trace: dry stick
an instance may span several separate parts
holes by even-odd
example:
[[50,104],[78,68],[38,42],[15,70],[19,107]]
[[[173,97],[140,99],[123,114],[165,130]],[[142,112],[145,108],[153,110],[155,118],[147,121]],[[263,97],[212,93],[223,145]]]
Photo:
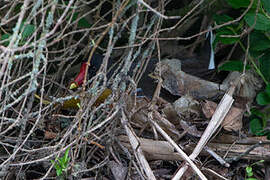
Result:
[[135,156],[142,166],[144,171],[149,179],[151,180],[155,180],[156,179],[144,155],[141,146],[140,148],[140,143],[138,140],[138,138],[133,130],[129,124],[125,114],[123,110],[122,111],[122,115],[121,122],[126,131],[126,133],[129,138],[130,143],[135,153]]
[[228,163],[214,151],[208,147],[206,146],[203,148],[213,157],[223,166],[228,167],[226,168],[230,167],[230,164]]
[[234,161],[238,161],[243,157],[247,155],[253,150],[261,145],[262,145],[262,141],[259,141],[259,142],[251,146],[244,152],[239,154],[238,156],[226,159],[227,160],[225,161],[230,163]]
[[[234,99],[232,97],[233,92],[234,94],[235,88],[240,81],[241,76],[240,78],[237,78],[228,91],[223,97],[211,119],[211,120],[208,125],[202,136],[194,150],[193,153],[189,156],[191,160],[195,160],[195,159],[199,154],[209,140],[213,134],[215,132],[222,122],[230,109],[233,103]],[[182,168],[181,167],[172,180],[176,180],[181,179],[182,176],[187,169],[188,167],[186,163]]]
[[[82,86],[83,90],[82,89],[81,95],[83,95],[85,93],[86,87],[87,76],[90,63],[91,60],[93,56],[95,51],[98,46],[102,41],[105,36],[109,31],[115,23],[120,14],[124,9],[128,3],[129,1],[129,0],[125,2],[124,3],[116,13],[117,14],[113,17],[112,21],[108,27],[103,31],[101,35],[98,39],[94,46],[90,52],[90,55],[88,57],[87,64],[85,72]],[[84,109],[80,108],[76,116],[77,116],[79,121],[78,129],[79,135],[81,131],[81,125],[83,110]],[[78,142],[76,145],[75,154],[78,152]]]
[[[194,38],[202,35],[206,33],[214,30],[219,29],[228,25],[230,25],[239,22],[248,12],[251,8],[254,0],[251,0],[250,4],[249,5],[245,11],[237,18],[233,20],[216,26],[200,32],[196,34],[186,37],[182,37],[164,38],[158,38],[158,40],[180,40],[190,40]],[[161,33],[165,31],[170,31],[174,29],[180,24],[181,24],[183,20],[191,14],[204,0],[202,0],[194,6],[194,8],[185,15],[177,24],[177,26],[174,26],[169,28],[165,28],[155,32],[149,37],[145,39],[145,37],[138,37],[139,39],[143,39],[143,41],[138,44],[135,44],[131,47],[141,46],[150,40],[156,40],[157,38],[155,37],[157,33]],[[116,47],[113,49],[119,49],[128,48],[131,46],[124,46],[120,47]],[[0,47],[1,49],[1,45]]]
[[222,180],[230,180],[226,178],[217,173],[211,169],[207,168],[202,168],[202,170],[207,171],[217,177]]
[[138,172],[139,177],[141,177],[141,179],[145,179],[144,178],[142,174],[139,169],[139,168],[136,163],[132,158],[131,155],[127,149],[128,148],[126,148],[122,145],[118,139],[116,139],[116,142],[120,147],[124,153],[126,155],[133,165]]
[[[190,40],[198,36],[200,36],[206,33],[220,28],[228,25],[233,24],[240,21],[248,12],[251,8],[254,0],[251,0],[250,4],[249,5],[245,11],[237,18],[231,21],[229,21],[225,23],[218,25],[214,26],[216,27],[210,28],[208,29],[200,32],[194,35],[192,35],[188,37],[183,37],[165,38],[158,38],[160,40]],[[155,40],[156,38],[152,38],[154,37],[156,33],[160,33],[165,31],[169,31],[175,28],[173,25],[173,28],[166,28],[162,29],[159,31],[152,34],[151,37],[150,37],[142,42],[141,44],[144,44],[145,42],[150,40],[153,39]],[[194,7],[191,11],[186,14],[180,21],[181,22],[194,10],[204,1],[202,0],[195,6]]]
[[151,104],[150,109],[153,109],[152,110],[149,116],[150,116],[149,120],[153,123],[155,127],[168,142],[177,150],[182,158],[186,160],[198,175],[201,179],[206,180],[208,179],[203,175],[203,174],[197,167],[189,158],[185,153],[185,152],[180,149],[179,147],[170,137],[157,123],[153,121],[153,114],[154,108],[153,108],[155,101],[153,101],[154,100],[159,96],[160,89],[161,89],[162,80],[159,76],[159,82],[155,91],[154,96],[153,100],[152,101]]
[[138,0],[138,2],[142,4],[147,8],[158,16],[165,19],[178,19],[182,17],[180,16],[167,16],[160,13],[154,9],[142,0]]
[[[18,36],[20,28],[19,28],[21,25],[25,14],[27,10],[27,8],[30,2],[30,0],[26,0],[23,5],[21,9],[21,11],[17,22],[15,27],[13,31],[14,31],[12,36],[11,37],[10,42],[7,48],[6,49],[3,45],[2,48],[3,53],[0,57],[2,57],[3,57],[3,59],[1,58],[2,64],[2,66],[0,70],[0,80],[1,78],[2,80],[2,86],[1,84],[0,89],[3,89],[3,87],[5,84],[5,83],[7,76],[7,66],[9,59],[13,60],[15,58],[13,57],[9,57],[14,55],[14,52],[10,51],[15,47],[13,46],[17,46],[16,43],[16,41],[19,36]],[[2,92],[4,91],[0,91],[0,99],[2,99]],[[5,54],[6,53],[7,53],[6,56],[1,56]],[[4,76],[3,79],[2,79],[2,76]],[[9,53],[8,51],[9,49]]]
[[172,145],[184,160],[189,163],[189,164],[197,174],[202,180],[207,180],[207,179],[203,174],[197,167],[184,151],[183,152],[180,148],[170,137],[158,124],[151,119],[149,119],[155,127],[168,142]]
[[112,21],[102,33],[100,37],[99,37],[97,41],[94,45],[94,46],[90,52],[90,54],[88,58],[86,69],[84,77],[83,86],[83,91],[85,91],[86,85],[86,83],[87,79],[86,81],[87,73],[89,68],[90,62],[95,51],[98,46],[101,42],[105,36],[109,31],[115,23],[117,20],[117,19],[128,3],[130,1],[126,1],[120,8],[116,13],[116,14],[112,19]]

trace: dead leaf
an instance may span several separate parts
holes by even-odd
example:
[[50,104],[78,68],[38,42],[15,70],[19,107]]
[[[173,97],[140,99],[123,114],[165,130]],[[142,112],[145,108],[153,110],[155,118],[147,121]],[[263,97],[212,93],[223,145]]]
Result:
[[211,101],[205,100],[205,103],[202,103],[202,110],[206,118],[209,118],[207,119],[211,118],[214,113],[217,106],[217,104]]
[[57,134],[53,132],[49,131],[45,131],[45,133],[44,138],[48,140],[53,139],[57,137]]
[[195,137],[201,137],[203,133],[196,128],[197,127],[193,125],[189,125],[186,121],[182,120],[181,119],[180,124],[182,128],[182,129],[187,130],[187,131],[189,134],[194,136]]
[[186,96],[183,96],[174,102],[174,104],[173,104],[176,111],[177,111],[178,115],[182,114],[186,112],[190,112],[194,113],[198,115],[200,112],[199,106],[199,102],[197,101],[192,97],[188,95],[184,95]]
[[[242,119],[244,112],[244,110],[239,108],[233,107],[229,110],[229,111],[224,120],[221,126],[226,130],[229,131],[237,131],[241,129],[242,127]],[[202,103],[202,108],[203,112],[206,117],[207,118],[211,118],[215,111],[217,106],[217,104],[211,101],[206,100],[206,102],[204,103]]]

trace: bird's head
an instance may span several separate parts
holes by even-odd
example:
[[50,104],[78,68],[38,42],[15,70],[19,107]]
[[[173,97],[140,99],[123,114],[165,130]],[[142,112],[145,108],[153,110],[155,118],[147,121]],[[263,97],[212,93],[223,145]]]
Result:
[[[90,62],[90,64],[88,70],[88,74],[86,76],[87,78],[91,78],[95,76],[99,69],[101,65],[103,60],[103,56],[98,54],[94,54]],[[80,68],[80,70],[74,81],[71,83],[70,88],[71,89],[75,89],[81,86],[83,83],[85,77],[87,66],[87,60],[85,60],[82,64]]]

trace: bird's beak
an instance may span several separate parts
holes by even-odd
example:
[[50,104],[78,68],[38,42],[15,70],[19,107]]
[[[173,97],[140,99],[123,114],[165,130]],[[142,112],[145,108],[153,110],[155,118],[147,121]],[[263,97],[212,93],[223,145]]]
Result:
[[74,89],[78,88],[77,82],[76,84],[75,82],[71,84],[69,89],[73,90]]

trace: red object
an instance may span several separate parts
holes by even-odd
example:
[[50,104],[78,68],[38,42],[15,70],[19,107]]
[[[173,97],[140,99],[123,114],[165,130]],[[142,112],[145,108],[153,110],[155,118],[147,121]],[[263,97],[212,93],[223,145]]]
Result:
[[86,67],[87,67],[87,63],[85,62],[81,65],[80,70],[80,71],[78,75],[75,79],[74,82],[79,86],[81,86],[83,83],[85,75]]

